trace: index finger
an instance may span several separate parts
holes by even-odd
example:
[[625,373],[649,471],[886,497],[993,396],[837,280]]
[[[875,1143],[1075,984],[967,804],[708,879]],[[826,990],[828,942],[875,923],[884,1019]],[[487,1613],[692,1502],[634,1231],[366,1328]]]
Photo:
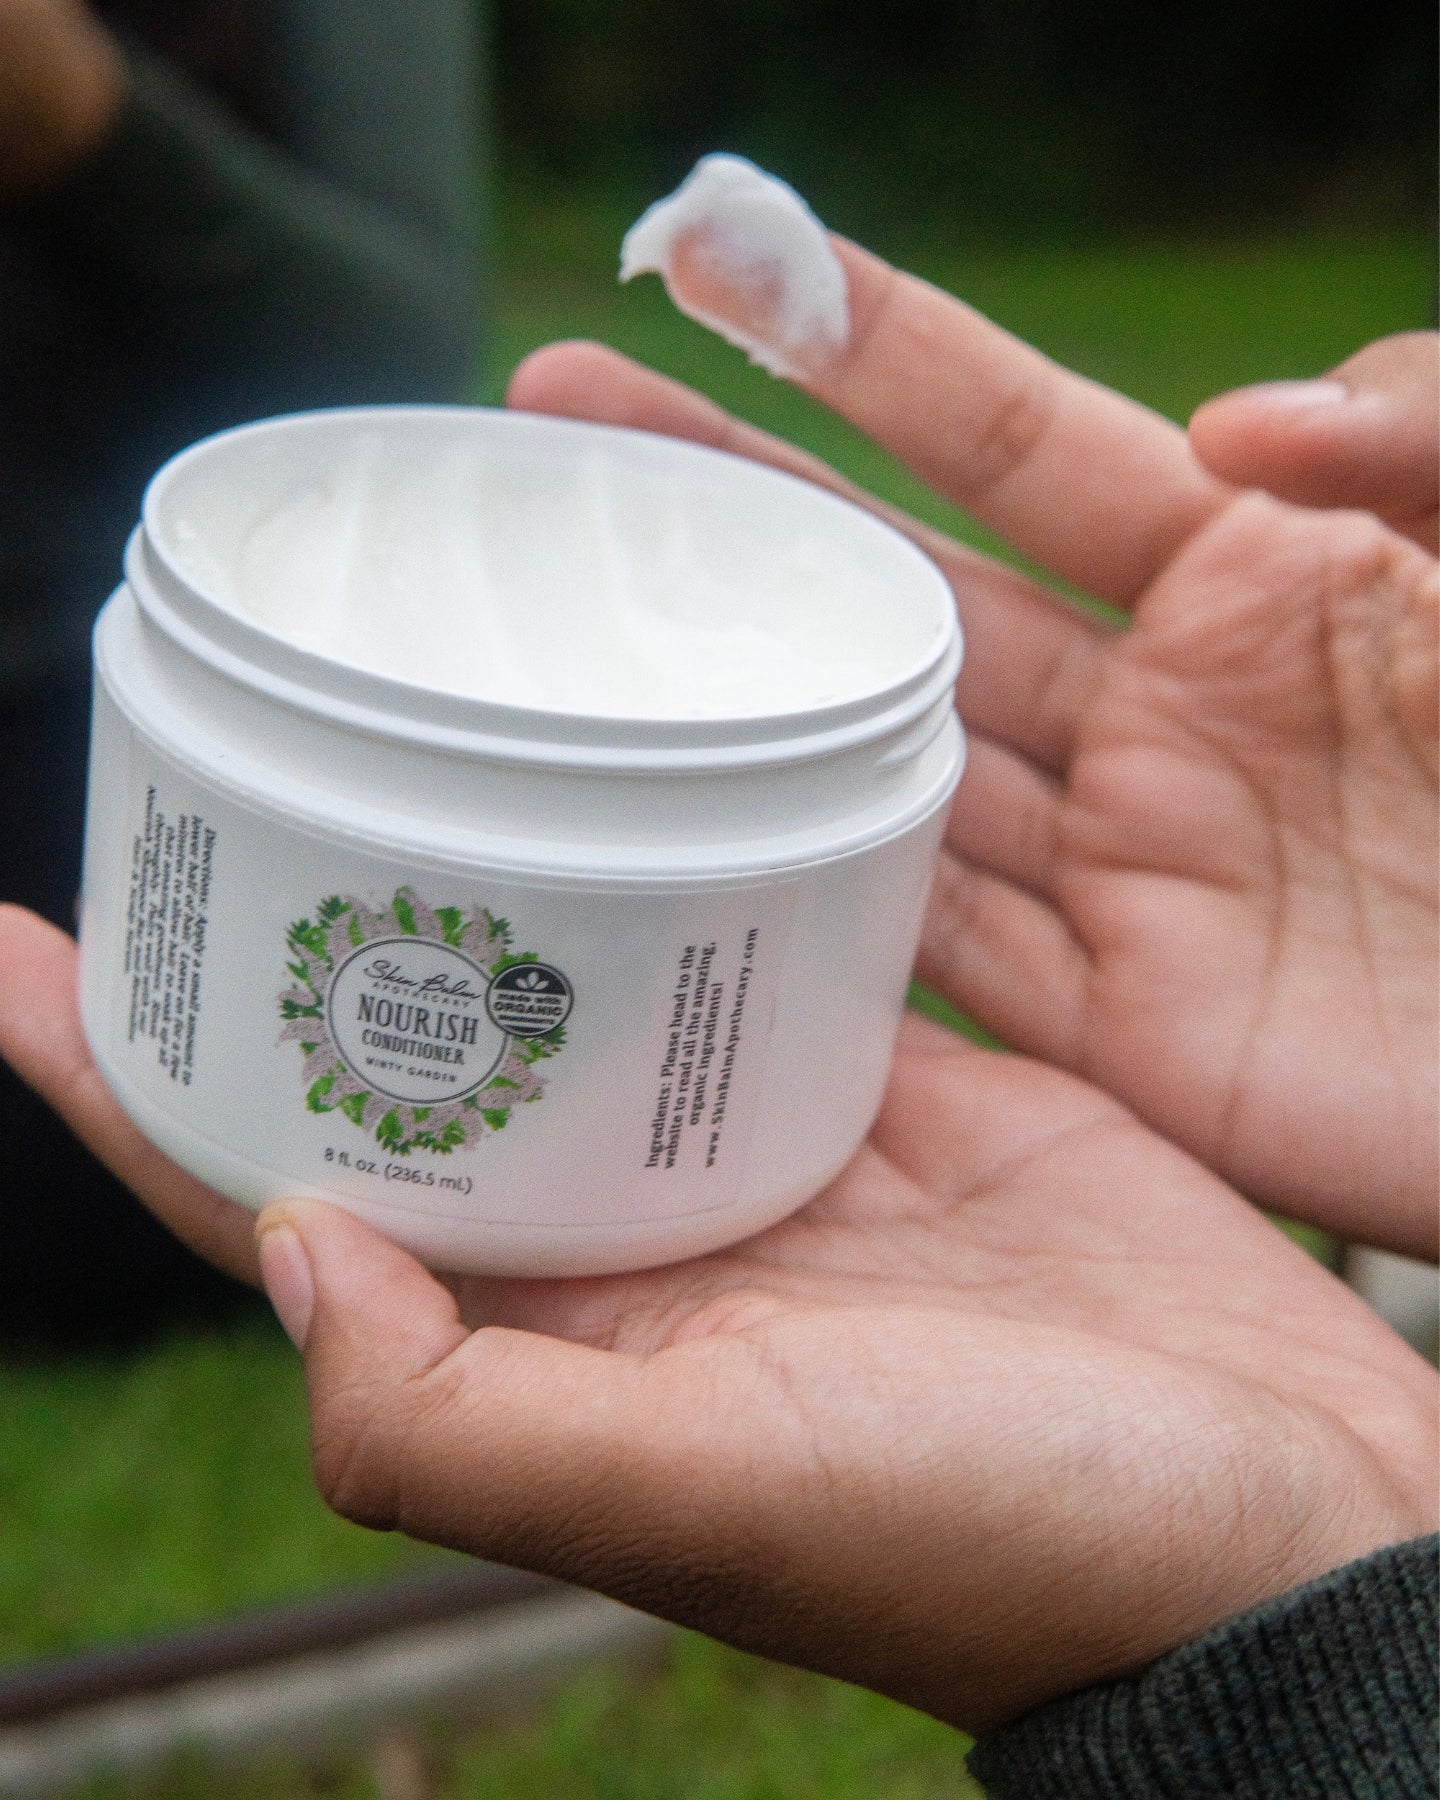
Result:
[[1054,574],[1118,604],[1129,604],[1223,501],[1229,491],[1200,467],[1182,430],[1149,409],[1052,361],[955,298],[843,240],[831,239],[847,276],[852,322],[848,346],[807,384],[815,395],[876,439],[934,487]]
[[[1200,467],[1182,430],[1149,409],[1052,361],[960,301],[842,239],[830,237],[848,286],[850,330],[840,347],[804,360],[793,379],[898,457],[928,483],[1057,576],[1116,604],[1128,605],[1233,491]],[[667,278],[685,308],[711,320],[741,321],[752,336],[763,340],[766,325],[754,313],[774,303],[769,290],[729,279],[724,262],[708,254],[703,238],[676,244]]]

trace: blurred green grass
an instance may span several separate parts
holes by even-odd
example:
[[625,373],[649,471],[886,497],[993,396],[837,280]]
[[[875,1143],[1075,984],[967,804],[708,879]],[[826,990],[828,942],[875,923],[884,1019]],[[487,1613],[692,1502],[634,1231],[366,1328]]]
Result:
[[[278,1330],[262,1322],[227,1335],[174,1339],[125,1361],[0,1366],[0,1662],[181,1625],[205,1615],[395,1571],[440,1554],[351,1527],[329,1516],[310,1485],[299,1367]],[[1430,247],[1420,235],[1004,250],[885,244],[887,255],[964,297],[1056,357],[1180,420],[1206,395],[1248,380],[1318,373],[1372,337],[1426,324],[1433,299]],[[964,1795],[958,1738],[902,1709],[834,1683],[765,1667],[698,1640],[684,1640],[669,1677],[655,1683],[582,1679],[531,1724],[444,1752],[455,1800],[687,1796],[687,1800],[849,1800],[850,1796]],[[530,349],[555,337],[597,336],[823,456],[864,485],[983,546],[991,540],[848,427],[673,313],[653,279],[621,291],[612,278],[624,210],[521,196],[502,208],[495,358],[480,397],[498,399],[505,371]],[[370,1778],[359,1764],[324,1779],[279,1770],[229,1788],[213,1772],[165,1785],[167,1797],[370,1795]]]
[[[446,1560],[445,1553],[350,1525],[328,1513],[309,1480],[304,1394],[298,1359],[277,1327],[263,1319],[224,1335],[180,1336],[127,1360],[0,1367],[0,1664],[156,1632],[202,1617]],[[643,1676],[596,1668],[571,1681],[555,1701],[507,1730],[426,1733],[438,1800],[801,1800],[962,1800],[979,1792],[962,1772],[965,1741],[934,1721],[847,1685],[769,1665],[688,1634],[679,1638],[662,1674]],[[364,1756],[315,1767],[283,1763],[229,1778],[202,1763],[142,1784],[98,1778],[76,1800],[307,1800],[385,1800]]]
[[263,1318],[228,1335],[174,1337],[133,1358],[0,1366],[0,1663],[68,1651],[90,1643],[161,1631],[190,1620],[351,1580],[384,1575],[435,1553],[343,1523],[328,1513],[309,1480],[306,1411],[299,1362],[279,1328]]
[[[935,1721],[841,1683],[825,1682],[727,1650],[698,1637],[682,1636],[662,1671],[644,1678],[597,1667],[578,1676],[550,1705],[508,1727],[477,1732],[431,1727],[407,1742],[405,1762],[424,1769],[431,1785],[401,1790],[431,1794],[435,1800],[984,1800],[961,1764],[966,1741]],[[389,1800],[398,1785],[380,1778],[380,1759],[361,1754],[316,1766],[281,1762],[229,1777],[195,1762],[147,1785],[97,1779],[72,1800]]]

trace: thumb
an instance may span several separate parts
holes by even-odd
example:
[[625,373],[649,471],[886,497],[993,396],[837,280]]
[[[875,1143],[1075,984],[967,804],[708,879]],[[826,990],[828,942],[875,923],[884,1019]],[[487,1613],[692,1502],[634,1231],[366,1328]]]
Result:
[[675,1502],[672,1489],[686,1477],[666,1448],[663,1414],[644,1360],[499,1326],[467,1331],[451,1292],[409,1255],[358,1218],[320,1201],[285,1201],[268,1208],[256,1222],[262,1278],[281,1321],[304,1355],[316,1482],[331,1508],[355,1521],[589,1585],[644,1604],[648,1596],[627,1588],[623,1568],[633,1569],[638,1520],[648,1519],[647,1542]]
[[1436,333],[1410,332],[1372,342],[1322,380],[1267,383],[1226,393],[1200,407],[1190,423],[1190,441],[1197,456],[1213,473],[1232,484],[1261,488],[1298,504],[1323,507],[1356,507],[1373,511],[1432,551],[1436,548],[1437,483],[1440,479],[1440,363]]
[[[357,1219],[324,1203],[286,1201],[259,1218],[261,1273],[284,1324],[304,1348],[318,1485],[331,1505],[352,1519],[564,1579],[762,1654],[803,1663],[913,1700],[954,1686],[947,1657],[938,1687],[925,1676],[936,1620],[912,1607],[915,1507],[896,1504],[894,1469],[879,1451],[884,1504],[877,1510],[875,1480],[840,1445],[835,1462],[816,1452],[817,1418],[794,1406],[787,1378],[764,1348],[737,1340],[733,1356],[720,1336],[683,1341],[641,1358],[493,1325],[467,1333],[449,1291],[402,1251]],[[949,1568],[954,1531],[941,1529],[941,1564]],[[843,1374],[837,1386],[841,1410],[851,1414]],[[858,1437],[868,1439],[862,1403]]]

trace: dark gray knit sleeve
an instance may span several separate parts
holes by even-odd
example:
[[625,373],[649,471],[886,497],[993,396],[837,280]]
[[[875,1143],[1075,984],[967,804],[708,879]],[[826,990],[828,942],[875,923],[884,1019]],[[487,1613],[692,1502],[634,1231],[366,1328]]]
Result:
[[1432,1800],[1437,1793],[1437,1612],[1440,1602],[1437,1538],[1427,1538],[1377,1552],[1227,1623],[1161,1659],[1134,1679],[1092,1688],[1041,1707],[981,1742],[969,1763],[993,1800],[1340,1800]]

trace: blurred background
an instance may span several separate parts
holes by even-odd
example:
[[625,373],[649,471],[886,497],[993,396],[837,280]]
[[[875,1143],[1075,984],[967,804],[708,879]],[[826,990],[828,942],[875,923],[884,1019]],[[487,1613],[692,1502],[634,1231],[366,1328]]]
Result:
[[704,0],[678,7],[659,0],[510,0],[492,10],[495,109],[502,166],[512,173],[639,195],[672,186],[699,154],[725,143],[783,171],[837,227],[877,243],[889,232],[1012,241],[1320,224],[1366,228],[1422,222],[1430,216],[1433,18],[1412,0],[1261,0],[1249,5],[1179,0],[1162,8],[1132,0],[1032,0],[1022,8],[996,0],[895,0],[884,8],[800,0]]
[[[496,0],[466,39],[467,137],[472,397],[494,401],[520,355],[555,336],[594,335],[700,387],[731,408],[822,453],[860,481],[978,543],[1006,553],[855,434],[671,311],[655,281],[616,287],[618,238],[641,207],[676,183],[697,155],[720,147],[750,155],[797,185],[828,223],[945,286],[1060,359],[1181,419],[1206,395],[1254,379],[1317,374],[1373,337],[1434,321],[1434,9],[1408,0],[1255,0],[1247,6],[1130,0],[893,0],[886,8],[810,0]],[[264,1308],[198,1272],[156,1236],[138,1254],[147,1274],[119,1284],[97,1266],[81,1299],[63,1271],[25,1278],[34,1304],[0,1360],[0,1679],[29,1663],[359,1581],[445,1565],[437,1554],[334,1521],[312,1494],[298,1366]],[[155,1777],[94,1776],[76,1795],[359,1800],[619,1800],[875,1800],[967,1795],[960,1741],[941,1727],[852,1689],[759,1664],[686,1636],[658,1671],[582,1670],[549,1701],[483,1731],[424,1720],[371,1746],[223,1771],[191,1758]],[[242,126],[267,107],[259,55],[235,59],[258,10],[240,3],[210,9],[212,31],[197,36],[185,8],[156,3],[127,8],[133,41],[195,75]],[[331,124],[365,150],[367,95],[331,64]],[[354,31],[405,34],[404,7],[356,9]],[[40,1203],[34,1181],[11,1173],[3,1204],[13,1219]],[[48,1336],[39,1324],[68,1307],[86,1328]],[[422,132],[424,81],[405,102]]]
[[831,458],[860,480],[977,542],[989,542],[838,423],[671,312],[656,281],[618,291],[610,280],[617,241],[640,208],[678,182],[698,155],[720,147],[750,156],[797,186],[828,224],[961,295],[1060,359],[1183,420],[1205,396],[1250,380],[1317,373],[1372,337],[1434,320],[1435,18],[1417,0],[1262,0],[1252,5],[1043,0],[1019,8],[999,0],[903,0],[884,8],[774,0],[668,5],[661,0],[510,0],[489,13],[494,158],[489,201],[496,309],[484,395],[497,398],[518,355],[554,335],[600,336]]

